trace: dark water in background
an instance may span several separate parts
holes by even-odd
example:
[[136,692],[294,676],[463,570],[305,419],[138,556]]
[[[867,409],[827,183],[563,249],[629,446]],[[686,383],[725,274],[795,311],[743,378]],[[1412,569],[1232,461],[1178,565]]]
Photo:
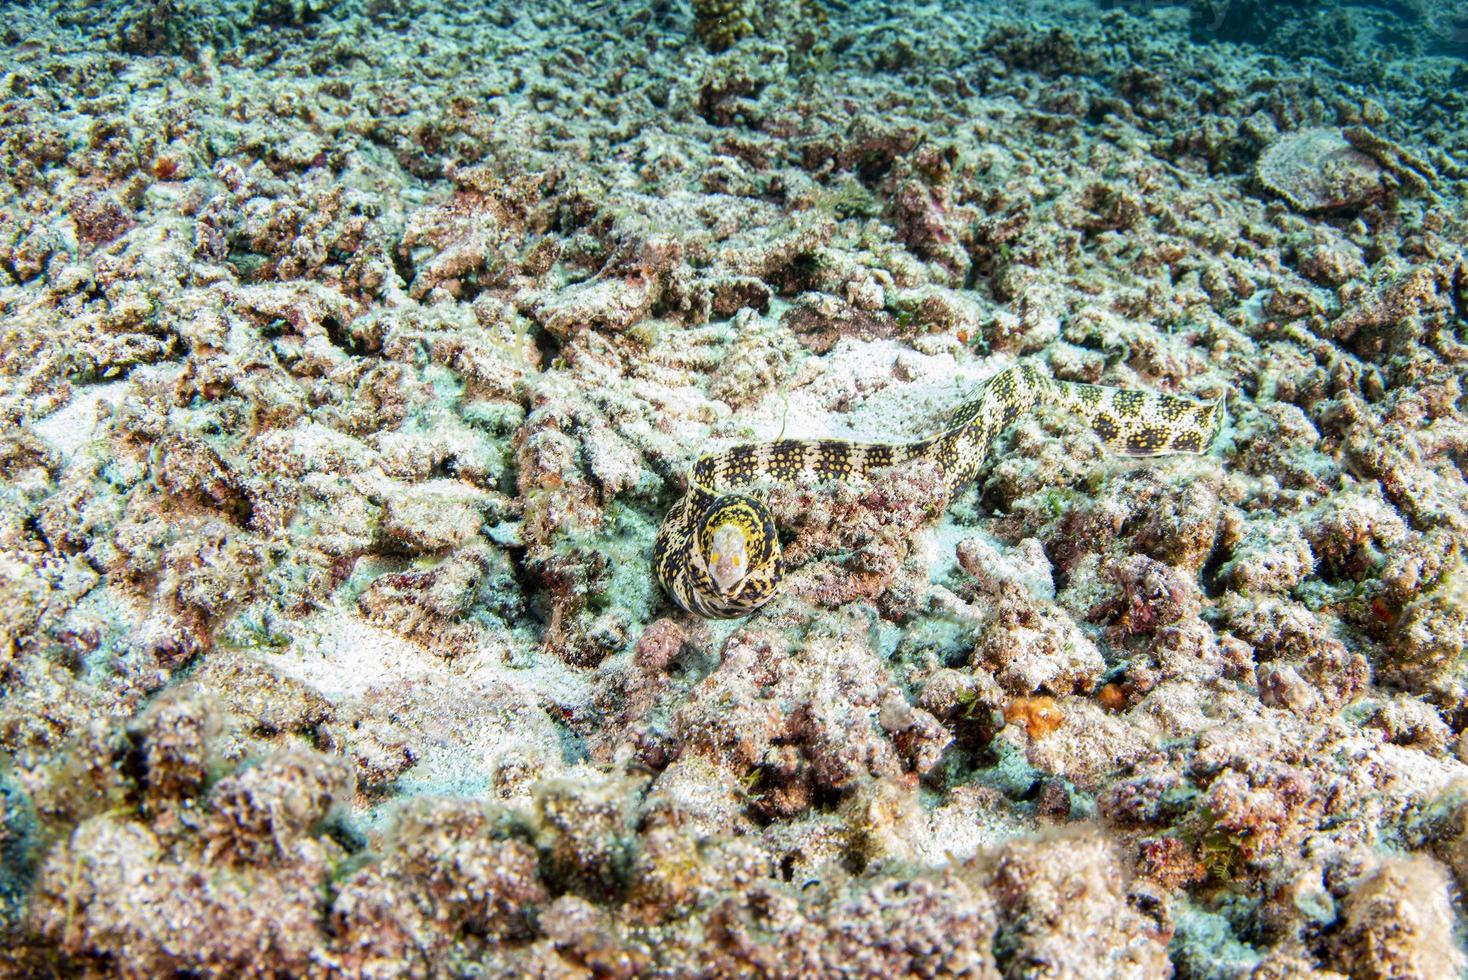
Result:
[[[1101,11],[1121,9],[1138,16],[1160,11],[1185,18],[1193,42],[1235,42],[1288,58],[1310,58],[1359,73],[1375,64],[1415,57],[1453,57],[1468,60],[1468,0],[1153,0],[1092,0]],[[114,48],[128,54],[191,54],[207,44],[223,50],[247,41],[253,28],[311,28],[359,13],[391,30],[400,30],[425,13],[452,19],[476,18],[505,24],[535,9],[535,3],[490,0],[476,4],[442,0],[109,0],[100,2],[52,0],[48,5],[61,22],[108,39]],[[688,15],[689,0],[647,0],[646,15],[659,22]],[[879,11],[883,5],[865,0],[808,0],[810,10]],[[1030,17],[1026,0],[973,0],[1003,11],[1019,23]],[[0,42],[19,43],[19,39],[0,18]],[[643,4],[603,4],[611,18],[613,8],[637,13]],[[0,11],[10,4],[0,0]]]
[[1423,56],[1452,56],[1468,59],[1468,0],[1400,0],[1396,2],[1333,2],[1327,0],[1197,0],[1097,0],[1102,9],[1122,8],[1137,14],[1153,9],[1187,7],[1192,39],[1199,42],[1220,41],[1244,43],[1287,57],[1313,57],[1337,64],[1354,64],[1378,59]]

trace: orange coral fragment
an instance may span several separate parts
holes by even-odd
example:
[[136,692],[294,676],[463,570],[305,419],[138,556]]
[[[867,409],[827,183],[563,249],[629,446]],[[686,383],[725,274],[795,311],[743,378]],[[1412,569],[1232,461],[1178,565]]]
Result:
[[1057,729],[1063,724],[1063,713],[1054,698],[1046,696],[1018,697],[1012,700],[1004,710],[1007,723],[1023,725],[1032,739],[1040,739]]
[[1126,705],[1126,695],[1121,686],[1115,683],[1109,683],[1102,686],[1097,693],[1097,698],[1103,707],[1111,711],[1122,711]]

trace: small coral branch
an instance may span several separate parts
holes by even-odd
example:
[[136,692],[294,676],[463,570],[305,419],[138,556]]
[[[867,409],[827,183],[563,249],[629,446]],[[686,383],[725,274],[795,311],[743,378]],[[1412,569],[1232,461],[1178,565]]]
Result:
[[743,38],[754,33],[755,12],[753,3],[748,0],[693,0],[694,28],[696,35],[710,51],[719,52],[726,50]]

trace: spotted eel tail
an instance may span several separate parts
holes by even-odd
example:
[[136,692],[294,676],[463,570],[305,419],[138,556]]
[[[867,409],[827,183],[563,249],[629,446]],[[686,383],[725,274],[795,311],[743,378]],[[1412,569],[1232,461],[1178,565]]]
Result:
[[1073,382],[1051,381],[1054,397],[1063,408],[1082,416],[1112,452],[1134,456],[1149,456],[1174,453],[1202,453],[1207,451],[1221,429],[1225,416],[1222,400],[1206,403],[1163,393],[1127,390]]
[[695,512],[708,504],[719,493],[762,479],[814,481],[868,476],[871,471],[910,462],[936,462],[950,489],[973,478],[983,466],[995,438],[1011,423],[1041,405],[1055,405],[1084,419],[1113,452],[1139,456],[1178,452],[1199,453],[1207,450],[1223,421],[1222,403],[1201,403],[1171,395],[1056,380],[1043,375],[1025,363],[1005,369],[979,385],[974,395],[954,412],[947,429],[931,437],[906,444],[866,443],[837,440],[785,440],[739,446],[697,460],[689,486]]
[[1203,403],[1172,395],[1057,380],[1043,375],[1024,363],[1007,369],[981,383],[974,397],[956,409],[948,429],[932,437],[896,448],[897,461],[932,459],[938,463],[950,488],[972,479],[982,467],[998,434],[1012,422],[1042,405],[1053,405],[1080,417],[1099,435],[1111,451],[1134,456],[1206,452],[1220,429],[1224,418],[1223,402]]

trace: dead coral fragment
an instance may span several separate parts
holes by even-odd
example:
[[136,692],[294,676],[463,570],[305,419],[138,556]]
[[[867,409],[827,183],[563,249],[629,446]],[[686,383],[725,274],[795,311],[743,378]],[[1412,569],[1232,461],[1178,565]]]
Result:
[[1008,976],[1034,975],[1029,971],[1044,963],[1047,976],[1083,976],[1142,977],[1167,975],[1167,939],[1154,922],[1138,912],[1124,892],[1122,867],[1112,844],[1094,829],[1034,840],[1016,840],[1004,848],[989,886],[999,905],[1001,928],[994,948]]
[[454,932],[466,927],[489,938],[526,932],[524,908],[545,902],[546,894],[537,874],[537,860],[533,848],[522,840],[501,838],[512,823],[506,812],[468,800],[415,800],[400,812],[392,832],[395,848],[383,863],[385,876],[404,891],[419,897],[436,923]]
[[504,552],[488,544],[473,544],[456,551],[432,568],[417,568],[380,575],[358,598],[358,610],[370,621],[424,645],[442,656],[451,658],[472,649],[485,628],[493,626],[494,615],[512,621],[519,613],[512,566]]
[[823,886],[796,893],[766,881],[735,892],[714,908],[708,917],[708,931],[714,938],[709,973],[720,976],[999,976],[992,954],[996,921],[995,900],[989,893],[950,873],[935,877],[885,878],[844,889]]
[[1443,573],[1433,588],[1412,601],[1403,610],[1393,629],[1389,658],[1382,668],[1383,677],[1445,705],[1460,703],[1468,690],[1468,666],[1462,654],[1468,647],[1468,564],[1460,561]]
[[245,769],[220,781],[210,794],[211,816],[206,857],[219,857],[238,864],[260,864],[287,857],[294,843],[316,828],[336,804],[349,798],[353,790],[353,773],[343,760],[310,752],[283,752],[263,760],[258,766]]
[[1153,634],[1162,628],[1196,615],[1202,605],[1196,583],[1163,563],[1140,555],[1124,559],[1112,559],[1102,563],[1101,574],[1102,579],[1120,587],[1121,593],[1096,604],[1088,613],[1088,620],[1110,620],[1113,635]]
[[1017,695],[1028,695],[1037,691],[1059,694],[1095,689],[1105,665],[1099,650],[1063,608],[1048,600],[1032,597],[1021,587],[1013,583],[1002,583],[996,598],[996,615],[980,634],[970,660],[974,667],[989,671],[1003,688]]
[[1233,588],[1246,593],[1289,592],[1314,570],[1315,558],[1298,524],[1263,519],[1250,522],[1246,527],[1230,558],[1221,571],[1221,575]]
[[208,775],[210,741],[218,732],[220,725],[204,697],[198,690],[184,687],[165,692],[128,727],[128,735],[140,743],[145,766],[148,797],[152,803],[195,796],[201,791]]
[[1336,939],[1336,951],[1344,968],[1354,977],[1460,976],[1464,966],[1464,957],[1452,940],[1454,917],[1447,876],[1437,862],[1422,855],[1388,860],[1364,878],[1347,897],[1344,904],[1345,927]]
[[1285,134],[1268,147],[1259,158],[1255,173],[1258,183],[1267,191],[1282,198],[1295,210],[1304,213],[1332,212],[1358,209],[1383,197],[1387,189],[1383,179],[1384,172],[1377,160],[1355,148],[1333,128],[1311,128]]
[[575,779],[542,782],[537,788],[535,799],[536,813],[542,828],[542,845],[547,857],[547,869],[553,880],[599,896],[617,894],[625,889],[632,856],[628,784],[586,769]]
[[1353,126],[1343,130],[1344,139],[1354,148],[1372,158],[1398,182],[1403,190],[1410,194],[1421,196],[1431,196],[1430,184],[1438,179],[1438,174],[1431,164],[1397,144],[1378,135],[1363,127]]
[[269,874],[251,868],[236,874],[214,874],[212,866],[191,858],[174,860],[152,831],[138,823],[104,815],[86,821],[52,854],[38,878],[29,925],[61,950],[71,968],[62,972],[135,978],[190,974],[198,976],[304,975],[309,972],[313,948],[320,940],[316,924],[326,865],[319,847],[302,847],[295,861]]

